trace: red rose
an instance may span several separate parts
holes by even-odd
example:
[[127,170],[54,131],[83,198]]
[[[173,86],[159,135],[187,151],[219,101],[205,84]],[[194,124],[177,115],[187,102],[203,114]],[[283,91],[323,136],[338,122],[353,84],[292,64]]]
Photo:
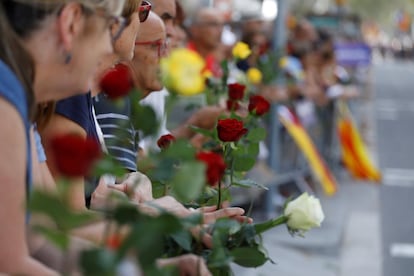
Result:
[[216,153],[210,152],[199,152],[196,156],[197,159],[205,163],[207,168],[206,169],[206,175],[207,181],[211,186],[215,186],[220,180],[223,176],[226,168],[226,165],[222,156]]
[[74,134],[68,134],[54,137],[51,142],[51,146],[53,157],[54,158],[58,169],[61,174],[70,177],[80,177],[89,175],[93,165],[97,161],[101,155],[101,149],[99,143],[94,139],[86,139]]
[[228,91],[229,99],[234,100],[240,100],[242,99],[244,95],[244,91],[246,87],[247,86],[242,85],[238,83],[234,83],[232,84],[228,84]]
[[238,141],[243,135],[247,133],[248,130],[243,126],[243,122],[236,119],[220,119],[222,120],[218,120],[217,128],[218,134],[219,139],[224,142],[229,142]]
[[132,84],[132,78],[129,69],[126,65],[122,64],[118,64],[113,68],[108,70],[103,76],[100,82],[100,87],[103,92],[107,95],[109,99],[115,99],[126,96],[132,89],[133,85]]
[[227,100],[226,104],[227,106],[227,110],[231,111],[236,110],[238,110],[240,106],[238,102],[239,101]]
[[173,135],[169,134],[161,136],[158,140],[157,143],[157,144],[159,148],[164,149],[168,148],[173,141],[175,141],[175,137]]
[[270,107],[270,103],[263,97],[259,95],[254,95],[250,97],[250,99],[248,107],[249,112],[253,113],[259,116],[263,115],[269,111]]

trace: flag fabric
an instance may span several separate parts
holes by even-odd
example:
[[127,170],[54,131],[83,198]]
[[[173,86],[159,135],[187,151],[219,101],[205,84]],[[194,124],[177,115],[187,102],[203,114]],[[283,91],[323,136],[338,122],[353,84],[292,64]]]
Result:
[[293,113],[285,106],[278,106],[278,113],[279,119],[288,132],[304,155],[308,162],[314,174],[319,181],[324,191],[328,195],[333,195],[336,193],[337,189],[336,179],[331,172],[320,155],[315,145],[305,129],[300,122],[297,116]]
[[381,182],[381,174],[372,161],[368,153],[366,146],[363,141],[350,112],[347,106],[344,102],[339,102],[339,115],[337,121],[337,129],[339,141],[341,149],[343,163],[352,176],[356,179],[377,182]]

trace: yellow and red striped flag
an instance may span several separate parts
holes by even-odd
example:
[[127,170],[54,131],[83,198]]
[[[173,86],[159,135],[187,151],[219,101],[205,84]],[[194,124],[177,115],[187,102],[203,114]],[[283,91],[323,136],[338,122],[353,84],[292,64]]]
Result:
[[341,103],[340,105],[337,127],[338,135],[341,148],[342,158],[345,166],[353,177],[357,179],[377,182],[381,182],[381,173],[375,166],[369,156],[367,149],[356,126],[349,110],[345,103]]
[[278,109],[278,115],[281,122],[285,127],[293,139],[308,161],[311,168],[314,174],[319,181],[324,191],[328,195],[332,195],[336,193],[337,189],[336,179],[335,178],[321,157],[316,147],[306,131],[300,122],[297,116],[290,111],[286,106],[280,106]]

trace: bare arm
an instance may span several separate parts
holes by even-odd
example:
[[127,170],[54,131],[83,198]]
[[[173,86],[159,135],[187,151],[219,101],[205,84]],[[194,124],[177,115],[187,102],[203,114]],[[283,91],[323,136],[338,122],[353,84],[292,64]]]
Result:
[[216,124],[217,120],[219,116],[226,113],[226,109],[216,106],[205,106],[196,112],[182,124],[175,129],[170,132],[177,138],[191,138],[195,133],[188,127],[193,125],[203,129],[212,129]]
[[[47,158],[47,165],[55,180],[58,181],[62,178],[57,169],[52,150],[51,150],[50,146],[50,142],[54,137],[58,135],[72,134],[76,134],[86,139],[87,135],[86,131],[79,125],[65,117],[60,115],[54,114],[51,120],[44,130],[41,131],[41,135]],[[70,202],[72,206],[75,210],[86,210],[86,206],[84,192],[84,188],[85,182],[84,178],[71,178],[70,181]]]
[[0,200],[2,207],[0,210],[0,221],[2,226],[0,228],[0,271],[6,273],[12,274],[33,275],[55,275],[57,274],[40,263],[34,260],[29,256],[26,239],[26,212],[24,207],[26,198],[26,140],[24,128],[21,118],[13,107],[8,103],[0,98],[0,128],[4,131],[0,131],[0,150],[1,154],[0,163],[0,183],[1,187]]

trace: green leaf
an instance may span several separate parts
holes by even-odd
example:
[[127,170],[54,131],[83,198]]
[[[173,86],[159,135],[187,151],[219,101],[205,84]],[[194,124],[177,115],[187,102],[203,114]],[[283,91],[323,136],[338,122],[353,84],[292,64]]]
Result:
[[121,166],[119,162],[113,158],[107,155],[97,163],[94,168],[94,175],[113,174],[111,175],[118,176],[123,176],[126,172],[126,171],[123,166]]
[[179,231],[181,232],[173,233],[171,236],[174,241],[181,247],[185,250],[187,251],[191,251],[192,243],[192,237],[190,233],[191,232],[185,231]]
[[237,232],[241,229],[241,224],[238,222],[232,219],[227,218],[223,218],[217,220],[214,225],[214,234],[218,233],[222,236],[228,234],[226,235],[231,235]]
[[259,142],[265,139],[266,137],[266,131],[265,129],[260,127],[261,128],[258,128],[250,129],[248,133],[246,138],[250,141],[255,142]]
[[254,226],[251,224],[243,224],[238,232],[233,235],[232,236],[229,240],[227,244],[228,249],[233,249],[239,247],[244,247],[248,246],[250,247],[258,245],[256,240],[257,236]]
[[118,224],[122,225],[136,222],[141,216],[141,215],[138,211],[136,206],[135,205],[127,204],[121,204],[123,205],[118,205],[115,209],[113,215],[114,219]]
[[235,275],[231,269],[231,267],[229,266],[213,267],[209,266],[209,271],[210,271],[212,275],[217,276],[224,276]]
[[150,178],[152,182],[163,182],[167,183],[171,180],[174,175],[176,170],[175,165],[178,161],[171,158],[169,158],[165,157],[160,160],[154,168],[148,171],[147,172],[148,177]]
[[232,260],[232,258],[224,247],[220,246],[213,246],[213,249],[207,260],[208,266],[209,267],[216,268],[225,267],[229,265]]
[[118,253],[120,258],[129,252],[131,247],[135,248],[138,252],[142,252],[144,253],[139,255],[138,259],[143,269],[153,266],[156,259],[162,257],[164,253],[165,237],[167,235],[178,232],[182,230],[182,226],[178,218],[170,214],[163,213],[156,217],[153,217],[142,215],[142,218],[134,224],[127,238],[122,244]]
[[187,140],[179,139],[170,145],[162,154],[163,157],[171,158],[177,160],[183,161],[185,160],[189,160],[191,161],[195,159],[195,156],[196,152],[195,148],[190,145]]
[[257,157],[259,153],[259,143],[257,142],[255,143],[249,143],[249,144],[246,149],[246,151],[247,155],[252,156]]
[[116,264],[117,266],[116,258],[114,253],[108,250],[102,249],[93,249],[81,252],[80,263],[83,271],[83,275],[96,275],[111,276],[116,274]]
[[183,218],[181,218],[181,223],[187,227],[188,228],[202,224],[203,220],[203,214],[202,216],[201,212],[195,212],[195,213],[189,216],[187,216]]
[[156,134],[156,132],[158,128],[153,126],[158,126],[159,124],[155,113],[152,107],[144,105],[140,105],[138,101],[136,103],[132,103],[133,106],[131,114],[131,121],[133,125],[136,130],[140,130],[146,136],[152,135]]
[[250,188],[254,187],[259,188],[266,190],[268,190],[268,188],[267,187],[260,184],[250,179],[235,179],[232,184],[236,186],[242,187],[245,188]]
[[239,156],[235,157],[234,161],[234,165],[233,169],[236,171],[248,171],[251,169],[252,169],[256,162],[256,158],[254,158],[248,155],[241,155],[243,156]]
[[258,247],[244,247],[232,249],[230,253],[233,258],[234,258],[234,262],[239,265],[245,267],[257,267],[263,265],[268,259],[267,255],[261,247],[257,246]]
[[195,132],[203,135],[207,137],[214,138],[214,131],[212,130],[205,129],[194,126],[189,126],[190,129]]
[[178,170],[172,181],[171,186],[173,192],[176,196],[179,201],[183,202],[187,202],[198,198],[202,191],[205,181],[205,165],[199,162],[194,162],[192,163],[183,163]]
[[164,196],[165,190],[165,185],[167,184],[164,184],[158,181],[152,181],[152,193],[154,198],[156,199]]
[[53,229],[38,225],[34,226],[33,225],[33,230],[42,234],[45,238],[51,242],[63,251],[67,250],[69,245],[70,239],[67,233],[62,232],[58,230]]

